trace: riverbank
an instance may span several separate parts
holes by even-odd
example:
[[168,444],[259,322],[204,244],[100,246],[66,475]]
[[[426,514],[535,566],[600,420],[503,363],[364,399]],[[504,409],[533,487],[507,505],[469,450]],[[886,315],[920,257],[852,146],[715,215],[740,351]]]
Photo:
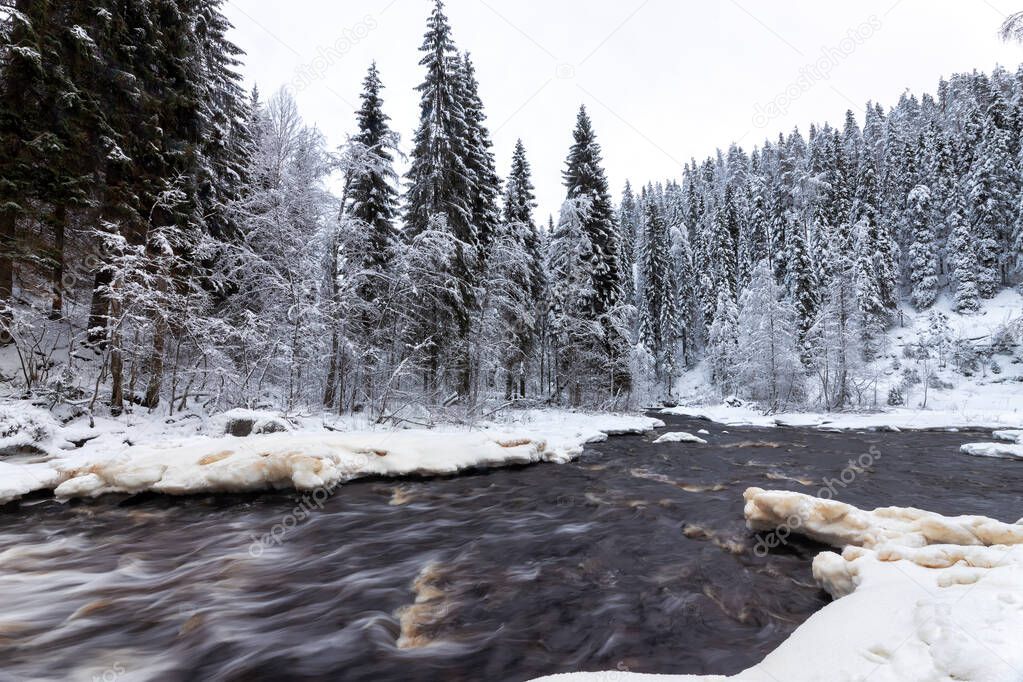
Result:
[[291,421],[269,413],[235,411],[210,419],[160,419],[75,421],[59,426],[47,413],[22,406],[4,408],[5,440],[0,443],[11,454],[0,460],[0,505],[37,491],[51,491],[60,499],[97,496],[110,493],[157,493],[184,495],[212,492],[231,493],[289,489],[305,492],[323,490],[328,494],[337,486],[354,479],[375,476],[449,475],[463,470],[547,462],[566,462],[578,456],[585,444],[606,439],[609,434],[644,433],[664,423],[654,418],[635,415],[592,414],[563,411],[525,411],[506,414],[501,422],[485,422],[469,427],[443,426],[431,429],[349,429],[352,425],[309,419]]

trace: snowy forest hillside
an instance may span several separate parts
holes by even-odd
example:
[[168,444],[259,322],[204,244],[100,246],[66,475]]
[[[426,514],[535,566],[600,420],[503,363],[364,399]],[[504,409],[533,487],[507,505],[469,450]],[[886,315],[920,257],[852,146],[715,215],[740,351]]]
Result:
[[[220,0],[51,2],[13,0],[0,15],[0,301],[0,378],[7,396],[91,413],[253,407],[389,416],[414,404],[476,417],[508,404],[626,408],[677,399],[695,369],[714,386],[705,399],[737,396],[769,408],[837,409],[897,404],[922,381],[942,391],[933,376],[886,382],[878,399],[878,374],[901,370],[899,357],[973,374],[999,353],[1014,363],[1021,331],[1019,316],[1004,317],[985,335],[951,333],[947,314],[971,316],[1018,283],[1023,234],[1023,71],[958,74],[938,83],[936,95],[906,95],[892,108],[869,102],[864,115],[795,131],[748,151],[733,145],[713,158],[689,163],[676,180],[627,187],[617,205],[612,198],[594,123],[580,108],[563,175],[565,201],[557,218],[539,220],[526,144],[520,141],[511,159],[496,160],[473,61],[457,47],[441,0],[428,19],[421,50],[420,125],[404,144],[387,117],[385,76],[370,64],[363,84],[357,131],[336,151],[302,117],[287,90],[266,97],[241,88],[242,55],[229,40]],[[908,309],[931,331],[895,348]],[[406,153],[410,162],[403,178],[394,169]]]

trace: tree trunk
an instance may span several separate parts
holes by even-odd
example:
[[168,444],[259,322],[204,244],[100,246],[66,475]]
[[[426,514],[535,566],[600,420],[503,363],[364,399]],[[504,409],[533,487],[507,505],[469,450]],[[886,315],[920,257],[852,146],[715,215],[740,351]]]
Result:
[[52,298],[50,320],[60,320],[63,316],[64,284],[65,261],[64,256],[66,232],[68,217],[67,206],[61,205],[55,208],[53,219],[54,246],[53,253],[53,267],[51,273]]
[[337,397],[338,367],[339,341],[336,330],[332,332],[331,350],[329,360],[327,381],[324,393],[323,402],[324,407],[328,408],[332,408]]
[[154,329],[153,348],[146,363],[149,376],[146,393],[144,400],[144,406],[149,409],[153,409],[158,406],[160,400],[165,364],[164,356],[166,343],[169,332],[169,326],[163,314],[158,314],[154,322]]
[[13,303],[14,257],[14,252],[16,240],[16,217],[12,211],[1,211],[0,216],[0,309],[0,345],[7,345],[13,341],[9,332],[9,325],[13,319],[13,312],[7,308]]
[[109,311],[115,322],[110,335],[110,359],[111,381],[111,399],[110,404],[111,412],[115,417],[123,412],[124,406],[123,383],[123,359],[121,347],[121,334],[118,325],[117,319],[120,315],[120,304],[115,300],[110,302]]
[[89,345],[99,348],[103,347],[107,340],[108,314],[110,310],[110,304],[109,297],[104,290],[112,283],[112,275],[109,270],[101,267],[94,275],[94,279],[90,307],[90,313],[88,323],[88,333],[87,340]]

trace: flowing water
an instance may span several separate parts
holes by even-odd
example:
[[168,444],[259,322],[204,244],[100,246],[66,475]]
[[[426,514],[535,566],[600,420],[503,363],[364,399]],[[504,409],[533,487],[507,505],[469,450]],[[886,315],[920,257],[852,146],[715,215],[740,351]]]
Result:
[[668,418],[668,430],[710,430],[709,445],[651,444],[656,435],[618,437],[588,448],[578,462],[489,471],[449,478],[362,481],[345,485],[326,501],[287,495],[107,498],[63,504],[39,497],[0,509],[0,679],[173,680],[523,680],[554,672],[609,669],[667,673],[735,673],[757,662],[828,600],[811,578],[810,559],[824,547],[796,539],[767,553],[742,522],[742,492],[750,485],[816,494],[829,486],[836,498],[869,508],[886,505],[917,506],[944,513],[977,513],[1013,522],[1023,514],[1019,493],[1021,463],[960,456],[957,447],[979,435],[943,433],[832,433],[807,430],[726,427],[687,418]]

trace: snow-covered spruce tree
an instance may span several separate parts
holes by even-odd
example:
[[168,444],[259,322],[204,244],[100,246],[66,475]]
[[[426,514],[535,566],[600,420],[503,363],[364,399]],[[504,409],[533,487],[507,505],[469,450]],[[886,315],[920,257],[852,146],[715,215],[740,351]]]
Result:
[[196,63],[200,72],[198,97],[204,127],[198,173],[198,199],[204,208],[203,219],[206,231],[215,239],[226,238],[236,233],[237,226],[230,222],[229,204],[238,199],[245,186],[245,174],[253,144],[249,124],[251,119],[250,100],[243,87],[240,73],[242,50],[227,38],[231,25],[221,11],[224,0],[200,0],[196,3],[192,25],[198,48]]
[[762,173],[760,152],[755,150],[752,156],[749,178],[747,203],[749,212],[745,229],[741,235],[738,250],[739,269],[738,276],[740,288],[744,288],[751,279],[753,269],[762,259],[770,257],[768,228],[769,224],[767,193],[767,180]]
[[864,349],[868,357],[874,357],[878,351],[881,338],[891,321],[891,316],[897,305],[897,248],[891,235],[882,222],[877,209],[878,189],[875,167],[871,160],[873,154],[865,153],[861,160],[857,193],[853,211],[855,219],[854,232],[855,270],[857,293],[863,319]]
[[455,373],[450,385],[461,395],[469,395],[472,379],[467,342],[475,312],[478,308],[477,289],[479,270],[480,229],[473,223],[476,180],[472,173],[470,145],[475,134],[467,117],[463,66],[452,39],[450,27],[441,0],[436,0],[421,49],[427,77],[417,89],[421,94],[420,123],[414,137],[410,168],[406,177],[406,238],[412,242],[423,232],[442,228],[450,231],[450,243],[454,251],[444,262],[450,270],[443,274],[444,290],[428,298],[430,307],[409,312],[418,321],[411,331],[414,346],[424,351],[420,361],[426,394],[432,394],[441,387],[442,369],[449,368]]
[[745,396],[764,403],[773,410],[779,410],[802,396],[803,372],[799,349],[801,345],[798,330],[796,308],[785,299],[783,288],[776,283],[770,262],[764,260],[754,268],[750,283],[740,298],[737,322],[738,334],[736,359],[738,363],[736,385]]
[[908,217],[912,232],[912,242],[910,249],[911,282],[912,286],[911,299],[914,306],[919,310],[929,308],[936,300],[939,288],[935,250],[937,242],[932,222],[931,195],[929,188],[924,185],[918,185],[908,195],[909,210]]
[[393,167],[398,138],[390,129],[388,116],[383,112],[382,85],[375,62],[370,67],[363,84],[362,104],[356,115],[359,129],[339,155],[340,170],[345,178],[342,208],[330,239],[326,257],[325,298],[326,316],[331,329],[331,345],[323,401],[327,408],[350,409],[383,395],[389,367],[398,361],[395,339],[400,337],[396,307],[402,242],[395,222],[397,212],[397,176]]
[[589,243],[591,284],[588,288],[591,296],[587,306],[589,319],[597,323],[601,332],[599,341],[605,357],[602,375],[608,380],[603,392],[614,400],[629,392],[630,381],[628,366],[628,336],[620,334],[627,324],[627,318],[618,319],[629,312],[622,296],[619,236],[602,161],[601,150],[585,107],[581,107],[577,117],[573,144],[570,150],[563,175],[568,201],[585,200],[588,205],[586,211],[575,211],[576,216],[581,219]]
[[630,183],[627,180],[618,212],[618,224],[621,237],[619,258],[621,266],[622,288],[623,300],[628,301],[634,301],[637,293],[636,288],[636,275],[634,270],[637,259],[637,243],[640,221],[638,205]]
[[788,248],[790,260],[787,270],[792,288],[791,298],[794,303],[795,317],[798,333],[798,340],[801,348],[805,348],[809,333],[816,320],[820,305],[818,270],[811,258],[803,225],[795,224],[788,229]]
[[640,294],[640,341],[655,359],[655,377],[658,382],[663,382],[669,396],[679,367],[677,348],[680,327],[679,292],[674,265],[672,261],[667,224],[663,217],[661,208],[656,202],[648,201],[644,208],[639,266],[643,274],[643,288]]
[[471,214],[470,221],[477,231],[480,248],[480,269],[484,267],[489,245],[501,219],[499,205],[501,189],[489,132],[485,125],[486,119],[473,64],[468,53],[462,55],[460,75],[462,82],[460,87],[467,130],[465,164],[473,187],[470,204]]
[[712,381],[725,396],[735,393],[737,387],[736,383],[739,361],[738,338],[739,334],[738,323],[738,311],[734,301],[725,289],[718,293],[714,316],[710,329],[708,338],[707,353]]
[[700,321],[699,283],[687,226],[683,223],[674,225],[670,228],[671,258],[677,284],[678,316],[678,337],[682,346],[679,358],[681,365],[688,367],[695,363],[697,358],[697,349],[700,338]]
[[541,302],[545,287],[540,238],[533,216],[536,202],[530,167],[522,141],[518,139],[513,153],[512,164],[505,191],[503,218],[493,241],[492,252],[488,260],[488,307],[494,307],[500,332],[498,351],[500,368],[504,375],[504,393],[507,400],[526,397],[529,374],[537,355]]
[[961,313],[977,312],[980,308],[980,294],[976,279],[977,265],[976,247],[972,228],[967,217],[961,196],[957,193],[951,205],[953,210],[947,219],[951,229],[948,246],[949,279],[955,310]]
[[551,236],[548,266],[550,284],[554,387],[553,398],[559,401],[564,400],[573,405],[582,405],[599,384],[603,374],[604,359],[601,347],[601,324],[592,315],[592,298],[595,294],[591,266],[593,256],[589,233],[585,226],[592,203],[591,197],[584,196],[566,200],[562,207],[558,224]]
[[1012,175],[1014,168],[1013,160],[1009,154],[1008,132],[990,123],[984,126],[981,145],[966,180],[966,190],[969,208],[969,217],[973,230],[977,260],[976,280],[979,293],[984,298],[992,298],[1002,281],[1002,255],[1006,250],[1001,235],[1006,226],[1012,224],[1011,215],[1013,195]]
[[734,189],[728,185],[721,203],[717,208],[707,247],[707,251],[710,260],[708,264],[713,290],[717,292],[726,291],[734,298],[738,292],[738,273],[736,236],[738,232],[738,208],[736,204]]

